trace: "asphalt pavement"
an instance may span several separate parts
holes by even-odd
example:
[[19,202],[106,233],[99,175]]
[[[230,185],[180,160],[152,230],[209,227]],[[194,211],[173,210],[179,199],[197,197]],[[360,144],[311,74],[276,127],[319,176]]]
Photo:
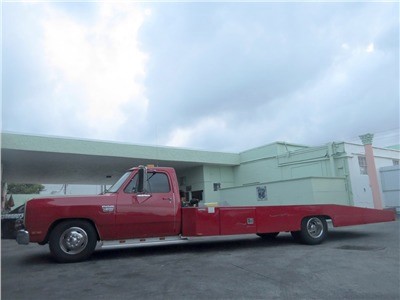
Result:
[[55,262],[50,255],[48,247],[35,244],[19,245],[13,240],[1,240],[1,300],[38,299],[114,299],[297,299],[400,299],[400,257],[399,240],[400,232],[399,221],[393,222],[330,229],[328,240],[321,245],[309,246],[295,243],[289,233],[282,233],[272,242],[263,240],[254,235],[217,238],[204,238],[185,244],[117,250],[104,250],[95,252],[88,261],[71,264],[60,264]]

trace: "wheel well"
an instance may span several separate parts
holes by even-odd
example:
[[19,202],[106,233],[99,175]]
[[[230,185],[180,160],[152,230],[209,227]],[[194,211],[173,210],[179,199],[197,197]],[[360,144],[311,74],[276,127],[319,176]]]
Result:
[[304,219],[312,217],[319,217],[325,219],[325,221],[331,220],[333,223],[333,219],[330,216],[326,215],[308,215],[310,216],[306,216],[301,219],[301,223]]
[[308,215],[304,217],[303,218],[302,220],[306,219],[304,218],[316,217],[320,217],[326,219],[326,220],[331,219],[331,217],[327,215]]
[[92,225],[96,232],[97,238],[98,241],[100,239],[99,234],[97,228],[95,224],[91,219],[81,218],[67,218],[63,219],[59,219],[53,222],[50,226],[47,232],[47,234],[44,241],[39,244],[45,244],[48,242],[50,234],[55,227],[59,224],[65,221],[71,221],[75,220],[86,221],[90,223]]
[[326,215],[322,215],[321,217],[325,218],[325,221],[329,222],[327,221],[332,221],[333,222],[332,218],[330,216]]

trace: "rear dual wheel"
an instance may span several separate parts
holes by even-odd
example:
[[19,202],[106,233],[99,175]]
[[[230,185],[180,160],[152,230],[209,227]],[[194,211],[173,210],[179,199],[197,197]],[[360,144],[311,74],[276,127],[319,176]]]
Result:
[[321,217],[307,217],[302,220],[301,227],[301,231],[291,231],[292,236],[295,240],[308,245],[314,245],[322,243],[327,237],[328,229],[327,224],[325,218]]

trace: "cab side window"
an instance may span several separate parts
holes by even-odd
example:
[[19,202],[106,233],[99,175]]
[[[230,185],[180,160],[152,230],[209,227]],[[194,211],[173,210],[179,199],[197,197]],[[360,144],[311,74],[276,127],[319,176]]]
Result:
[[148,173],[148,191],[152,193],[167,193],[170,191],[170,187],[168,177],[166,174],[162,173]]
[[135,193],[137,188],[137,183],[138,175],[136,174],[131,181],[126,187],[124,190],[125,193]]
[[[170,186],[169,182],[168,177],[166,174],[162,173],[148,173],[147,180],[145,184],[145,190],[146,192],[155,193],[166,193],[170,192]],[[138,179],[138,175],[136,174],[131,181],[126,187],[124,190],[125,193],[136,193],[137,189]]]

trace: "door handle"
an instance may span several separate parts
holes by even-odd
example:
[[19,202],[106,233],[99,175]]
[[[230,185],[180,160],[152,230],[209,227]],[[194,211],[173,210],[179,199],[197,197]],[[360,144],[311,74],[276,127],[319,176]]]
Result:
[[163,197],[162,200],[167,200],[171,202],[172,200],[172,198],[170,197]]
[[144,198],[149,197],[152,195],[148,194],[138,194],[137,197],[140,198]]

